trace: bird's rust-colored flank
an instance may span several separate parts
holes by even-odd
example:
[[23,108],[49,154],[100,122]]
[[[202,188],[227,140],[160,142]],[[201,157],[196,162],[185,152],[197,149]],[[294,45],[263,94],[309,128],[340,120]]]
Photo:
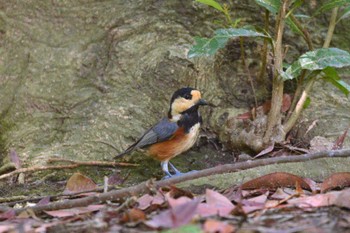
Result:
[[148,150],[148,154],[154,158],[160,161],[170,160],[173,157],[181,153],[182,151],[181,145],[183,145],[187,138],[183,127],[180,127],[174,134],[170,140],[158,143],[157,143],[151,146]]

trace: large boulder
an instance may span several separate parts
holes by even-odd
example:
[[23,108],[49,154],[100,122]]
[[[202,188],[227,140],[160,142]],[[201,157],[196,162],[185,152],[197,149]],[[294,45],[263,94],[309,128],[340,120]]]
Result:
[[[243,128],[244,124],[228,132],[226,127],[238,113],[246,112],[254,103],[251,86],[240,60],[239,43],[232,42],[216,56],[191,60],[187,58],[187,52],[193,42],[193,36],[210,36],[217,26],[214,22],[218,13],[207,7],[187,0],[175,1],[158,1],[154,0],[140,1],[96,1],[92,0],[70,1],[25,1],[20,4],[16,2],[1,0],[0,17],[0,100],[0,141],[1,157],[6,158],[8,149],[13,148],[28,165],[45,163],[46,159],[53,156],[83,160],[109,160],[138,137],[141,133],[166,114],[171,93],[182,86],[194,86],[201,90],[205,98],[217,107],[205,110],[204,116],[207,128],[216,133],[228,148],[234,149],[236,145],[226,138],[235,137]],[[319,133],[333,138],[339,134],[349,122],[349,99],[335,93],[333,89],[329,93],[316,86],[312,98],[316,104],[312,104],[307,111],[308,120],[323,118],[319,123]],[[259,64],[258,48],[262,43],[247,39],[247,55],[253,79],[257,76]],[[261,8],[236,4],[239,17],[260,19],[263,14]],[[268,98],[269,81],[262,85],[255,81],[259,104]],[[335,31],[339,34],[336,41],[348,40],[342,31]],[[342,48],[349,50],[348,44],[342,43]],[[330,114],[334,114],[331,119],[322,117]]]

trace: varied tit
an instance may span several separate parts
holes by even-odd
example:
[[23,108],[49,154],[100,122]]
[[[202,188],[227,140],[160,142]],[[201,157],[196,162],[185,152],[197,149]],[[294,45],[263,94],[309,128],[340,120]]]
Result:
[[[187,87],[186,88],[182,88],[176,91],[173,95],[170,102],[170,107],[168,112],[168,116],[163,118],[155,125],[143,134],[139,140],[138,140],[123,152],[115,157],[115,158],[129,153],[139,148],[145,149],[147,154],[161,162],[161,167],[167,178],[177,175],[183,174],[178,170],[175,167],[169,160],[178,155],[186,151],[192,147],[198,138],[202,118],[199,112],[199,106],[203,105],[207,105],[207,102],[201,98],[201,92],[193,88]],[[170,173],[169,171],[168,165],[170,166],[174,173]]]

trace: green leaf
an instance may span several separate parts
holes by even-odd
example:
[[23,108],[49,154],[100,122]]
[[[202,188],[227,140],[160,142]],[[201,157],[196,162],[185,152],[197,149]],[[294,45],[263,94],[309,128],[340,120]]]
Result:
[[306,110],[307,106],[308,108],[311,103],[311,98],[309,97],[307,97],[304,103],[303,108],[304,110],[305,108]]
[[337,72],[334,68],[330,67],[328,67],[324,69],[323,72],[326,76],[324,76],[324,79],[332,84],[347,96],[349,95],[350,91],[350,85],[343,81],[339,76]]
[[191,58],[199,56],[207,55],[211,55],[215,54],[217,50],[224,47],[228,39],[220,40],[219,41],[217,37],[209,38],[205,38],[195,37],[195,42],[196,44],[190,49],[188,53],[188,57]]
[[236,37],[266,37],[264,34],[251,30],[241,28],[235,29],[237,28],[230,28],[228,29],[219,29],[215,31],[215,33],[214,37],[210,38],[204,38],[196,37],[194,38],[196,43],[189,51],[188,53],[188,57],[191,58],[198,56],[208,55],[212,55],[216,53],[219,49],[224,47],[227,43],[228,39]]
[[350,66],[350,54],[346,51],[336,48],[323,48],[308,52],[307,52],[299,57],[299,59],[286,69],[285,74],[281,75],[284,80],[293,79],[298,77],[303,69],[314,71],[315,70],[323,70],[324,68],[331,67],[342,68],[340,67]]
[[217,2],[213,0],[196,0],[196,2],[199,2],[205,4],[214,8],[222,12],[224,12],[224,10],[222,6]]
[[236,37],[266,37],[266,35],[250,29],[238,28],[230,28],[226,29],[219,29],[215,31],[215,34],[219,37],[225,37],[229,38]]
[[302,18],[309,19],[312,18],[308,15],[302,14],[295,14],[294,16],[297,18]]
[[297,61],[293,62],[286,70],[282,76],[281,74],[282,79],[285,80],[290,80],[296,78],[301,74],[302,68],[298,59]]
[[278,12],[281,5],[281,1],[279,0],[255,0],[255,2],[259,5],[263,7],[269,11],[274,14],[278,14],[276,13]]
[[325,3],[318,9],[314,15],[316,15],[329,10],[334,9],[332,8],[343,6],[345,4],[346,4],[350,3],[350,0],[331,0]]
[[294,33],[301,35],[303,35],[302,31],[300,30],[296,24],[292,21],[290,17],[289,16],[286,20],[286,23]]
[[298,60],[299,60],[301,68],[303,69],[312,70],[321,70],[327,67],[334,67],[339,68],[347,66],[350,66],[350,54],[346,51],[336,48],[322,48],[312,51],[308,52],[300,56]]
[[166,230],[163,230],[162,233],[201,233],[203,232],[200,226],[196,225],[189,224],[191,225],[185,225],[178,228]]

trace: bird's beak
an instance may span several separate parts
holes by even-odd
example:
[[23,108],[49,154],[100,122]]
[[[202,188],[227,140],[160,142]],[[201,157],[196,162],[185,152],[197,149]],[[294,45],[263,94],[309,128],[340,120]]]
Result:
[[197,103],[197,105],[208,105],[208,104],[204,99],[200,99]]

